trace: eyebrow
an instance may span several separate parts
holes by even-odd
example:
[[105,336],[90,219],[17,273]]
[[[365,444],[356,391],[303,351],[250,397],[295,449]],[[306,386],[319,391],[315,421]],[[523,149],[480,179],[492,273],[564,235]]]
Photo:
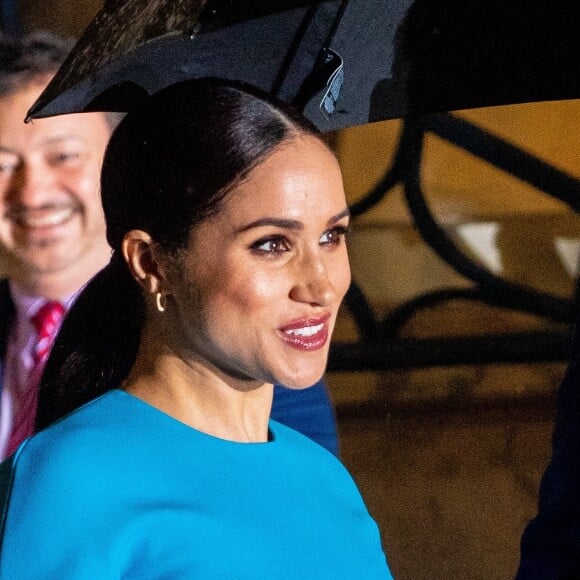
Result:
[[[82,136],[72,133],[67,133],[61,135],[51,136],[40,142],[40,147],[49,146],[65,142],[72,141],[86,142],[88,140]],[[0,144],[0,152],[10,154],[17,155],[17,151],[9,147]]]
[[[264,217],[243,226],[237,230],[237,233],[242,233],[258,227],[271,226],[278,227],[283,229],[298,230],[304,229],[303,223],[297,220],[269,217]],[[350,216],[350,211],[346,207],[343,211],[330,218],[327,223],[329,226],[334,224],[344,218]]]
[[41,142],[41,146],[47,146],[58,145],[62,143],[71,141],[86,142],[89,140],[85,137],[74,133],[66,133],[53,136],[47,138]]

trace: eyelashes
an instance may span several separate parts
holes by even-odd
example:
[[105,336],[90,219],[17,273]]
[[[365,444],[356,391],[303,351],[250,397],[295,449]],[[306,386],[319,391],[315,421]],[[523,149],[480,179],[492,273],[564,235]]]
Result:
[[325,237],[327,241],[323,243],[338,245],[343,242],[350,232],[350,227],[341,225],[333,228],[329,230],[321,237],[321,242]]
[[[292,242],[287,236],[280,234],[276,234],[259,239],[250,245],[250,249],[257,254],[267,256],[274,256],[283,254],[292,250]],[[319,240],[320,246],[338,246],[344,243],[350,231],[350,227],[341,225],[332,228],[323,233]]]
[[288,241],[284,236],[278,235],[260,239],[250,246],[251,250],[263,255],[272,254],[280,254],[290,250],[290,246]]

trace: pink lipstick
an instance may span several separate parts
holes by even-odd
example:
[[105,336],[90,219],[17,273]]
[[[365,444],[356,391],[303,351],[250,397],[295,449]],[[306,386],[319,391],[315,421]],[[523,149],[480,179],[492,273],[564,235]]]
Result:
[[307,318],[298,320],[279,328],[282,337],[285,342],[298,350],[311,351],[320,349],[327,343],[329,333],[328,322],[331,315],[327,314],[314,318]]

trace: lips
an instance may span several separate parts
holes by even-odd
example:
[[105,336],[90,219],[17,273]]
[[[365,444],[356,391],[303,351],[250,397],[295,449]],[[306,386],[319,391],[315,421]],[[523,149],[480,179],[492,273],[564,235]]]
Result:
[[329,333],[328,322],[331,315],[327,314],[314,318],[307,318],[294,321],[279,328],[282,337],[285,342],[296,349],[308,351],[317,350],[323,347],[327,343]]

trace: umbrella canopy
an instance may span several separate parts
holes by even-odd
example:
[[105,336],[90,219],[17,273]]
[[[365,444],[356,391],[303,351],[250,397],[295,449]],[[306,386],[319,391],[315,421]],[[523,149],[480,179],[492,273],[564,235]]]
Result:
[[580,47],[576,3],[565,0],[513,2],[502,0],[333,0],[313,2],[287,0],[108,0],[79,40],[72,53],[29,112],[30,118],[82,111],[127,111],[143,97],[179,80],[202,77],[213,77],[245,82],[297,106],[324,132],[364,123],[409,115],[501,104],[580,97],[580,79],[577,62]]

